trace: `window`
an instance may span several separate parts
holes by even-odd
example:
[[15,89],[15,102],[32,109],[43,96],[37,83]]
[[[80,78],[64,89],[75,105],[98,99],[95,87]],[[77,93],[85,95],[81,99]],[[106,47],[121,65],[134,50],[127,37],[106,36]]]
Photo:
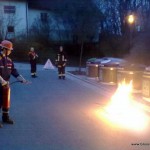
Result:
[[16,9],[16,7],[14,6],[4,6],[4,13],[15,13]]
[[14,26],[9,26],[8,25],[7,30],[9,33],[12,32],[10,33],[14,32]]
[[47,22],[48,20],[48,14],[46,13],[41,13],[41,21],[43,22]]
[[7,33],[6,37],[9,41],[10,40],[14,39],[15,35],[14,26],[7,26]]

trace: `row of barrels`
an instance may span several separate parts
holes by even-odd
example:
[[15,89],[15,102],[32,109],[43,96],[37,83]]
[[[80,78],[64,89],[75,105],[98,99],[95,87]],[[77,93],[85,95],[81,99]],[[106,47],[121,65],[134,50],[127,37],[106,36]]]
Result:
[[92,78],[97,78],[99,82],[107,84],[115,85],[119,83],[123,80],[124,80],[128,83],[132,80],[134,90],[142,93],[142,97],[147,100],[150,101],[150,72],[145,69],[147,68],[141,67],[129,67],[131,66],[124,67],[104,65],[92,64],[87,64],[86,69],[86,73],[87,77]]

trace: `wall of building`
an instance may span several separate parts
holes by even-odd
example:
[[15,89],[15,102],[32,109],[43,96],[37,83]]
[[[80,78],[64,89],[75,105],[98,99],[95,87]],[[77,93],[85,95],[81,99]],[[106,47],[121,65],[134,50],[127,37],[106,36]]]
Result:
[[[11,36],[15,36],[22,33],[22,32],[27,33],[26,30],[27,32],[27,4],[25,0],[23,1],[24,0],[18,1],[10,1],[4,0],[6,1],[0,1],[0,19],[1,23],[0,25],[2,29],[1,28],[1,33],[3,33],[3,38],[11,38]],[[8,33],[7,27],[9,26],[13,26],[14,28],[14,33],[10,32]],[[13,10],[14,9],[16,10]]]
[[[28,2],[25,0],[1,0],[0,3],[0,39],[1,37],[4,39],[14,39],[20,35],[30,36],[30,29],[34,22],[37,18],[41,19],[41,13],[47,13],[51,23],[50,27],[51,32],[51,36],[52,40],[57,41],[68,40],[66,37],[66,33],[67,29],[64,26],[63,21],[61,18],[57,17],[50,11],[45,9],[35,8],[28,7]],[[8,25],[10,30],[8,32]],[[12,33],[12,29],[10,28],[14,28]],[[11,33],[10,31],[11,29]]]
[[[66,31],[67,31],[64,26],[63,21],[60,17],[56,16],[53,12],[46,10],[34,8],[29,8],[28,14],[29,18],[28,16],[29,31],[30,30],[35,20],[35,19],[39,19],[41,22],[41,13],[47,13],[47,17],[49,18],[47,18],[49,22],[51,32],[50,30],[50,39],[54,41],[58,41],[67,40],[69,39],[66,39]],[[43,23],[44,25],[44,22]]]

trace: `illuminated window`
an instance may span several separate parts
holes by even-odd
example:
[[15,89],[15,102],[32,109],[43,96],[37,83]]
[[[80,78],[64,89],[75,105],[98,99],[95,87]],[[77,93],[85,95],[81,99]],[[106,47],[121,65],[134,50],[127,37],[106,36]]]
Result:
[[16,9],[16,7],[14,6],[4,6],[4,13],[10,13],[8,14],[12,13],[15,13]]

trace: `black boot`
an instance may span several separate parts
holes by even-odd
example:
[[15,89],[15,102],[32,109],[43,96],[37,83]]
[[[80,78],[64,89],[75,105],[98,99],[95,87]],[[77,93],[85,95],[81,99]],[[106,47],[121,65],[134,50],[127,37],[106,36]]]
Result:
[[39,76],[35,75],[34,74],[34,78],[37,78]]
[[8,114],[3,114],[2,119],[3,123],[10,124],[14,124],[14,121],[13,120],[9,118]]
[[37,76],[36,75],[32,75],[32,78],[37,78]]

